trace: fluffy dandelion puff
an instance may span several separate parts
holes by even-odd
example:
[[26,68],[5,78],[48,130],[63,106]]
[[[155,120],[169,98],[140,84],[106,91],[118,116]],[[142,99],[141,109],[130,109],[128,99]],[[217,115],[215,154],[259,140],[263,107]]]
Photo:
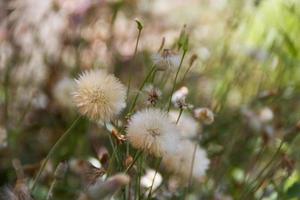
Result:
[[162,183],[163,179],[160,173],[155,171],[156,170],[151,169],[147,169],[145,175],[141,177],[141,185],[146,188],[149,189],[150,189],[152,185],[152,191],[156,190],[160,185]]
[[[205,175],[207,169],[208,169],[210,161],[207,157],[206,151],[201,148],[195,144],[189,141],[185,140],[181,142],[179,146],[178,144],[176,151],[174,151],[167,153],[163,159],[163,163],[167,170],[173,172],[173,173],[181,178],[182,182],[187,182],[190,178],[190,176],[193,180],[200,181],[201,181]],[[196,146],[196,151],[195,149]]]
[[153,62],[159,67],[164,70],[167,69],[175,70],[179,67],[180,63],[180,59],[181,59],[179,55],[173,52],[169,49],[165,49],[161,52],[163,53],[153,55],[152,58]]
[[160,110],[151,108],[152,109],[147,109],[140,111],[133,115],[127,129],[128,135],[128,139],[135,148],[144,150],[149,153],[159,157],[159,156],[163,156],[165,152],[175,150],[175,146],[179,140],[179,131],[174,123],[169,120],[167,113]]
[[194,114],[197,119],[198,119],[203,123],[207,125],[209,125],[213,123],[214,121],[214,114],[210,109],[206,108],[198,108],[194,110]]
[[122,110],[126,105],[125,101],[126,97],[126,89],[124,85],[114,76],[109,74],[102,70],[90,70],[82,73],[76,81],[76,87],[75,91],[73,95],[73,99],[81,114],[86,116],[93,120],[105,122],[110,120]]
[[[177,124],[178,129],[179,127],[181,137],[185,139],[196,137],[197,135],[201,130],[200,124],[189,114],[185,112],[184,111],[181,115]],[[176,123],[178,118],[180,114],[180,112],[175,110],[173,110],[169,112],[169,116],[172,122],[175,123]]]

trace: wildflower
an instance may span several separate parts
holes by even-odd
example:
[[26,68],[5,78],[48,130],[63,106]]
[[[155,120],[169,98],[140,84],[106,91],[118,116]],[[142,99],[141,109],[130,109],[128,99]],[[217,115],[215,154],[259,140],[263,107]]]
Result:
[[159,157],[163,155],[169,148],[174,148],[174,145],[178,142],[179,138],[179,131],[175,125],[175,124],[170,121],[168,117],[167,113],[164,112],[158,109],[150,108],[152,109],[147,109],[140,111],[133,115],[127,129],[128,135],[128,139],[132,145],[136,148],[140,149],[145,150],[149,153]]
[[183,182],[185,182],[189,180],[191,175],[191,178],[195,180],[200,181],[202,180],[208,168],[210,162],[208,158],[207,159],[206,151],[201,148],[195,144],[189,141],[185,140],[180,142],[180,146],[179,144],[176,150],[177,151],[168,152],[163,158],[163,163],[168,171],[170,171],[179,176]]
[[194,114],[197,119],[198,119],[203,123],[207,125],[212,124],[214,121],[214,115],[212,111],[210,109],[206,108],[198,108],[194,110]]
[[[192,116],[187,113],[183,112],[181,115],[177,124],[178,129],[179,127],[181,137],[187,139],[187,138],[191,138],[196,137],[200,129],[200,126]],[[176,123],[180,113],[181,112],[173,110],[169,112],[169,116],[172,122],[175,123]]]
[[152,191],[156,190],[160,185],[162,182],[162,177],[160,173],[155,171],[156,170],[151,169],[147,169],[145,175],[141,177],[141,185],[146,188],[148,189],[152,187]]
[[120,83],[118,79],[112,75],[107,74],[104,70],[93,70],[91,71],[83,72],[76,81],[77,86],[73,96],[74,101],[79,110],[82,115],[85,115],[93,120],[97,121],[97,120],[105,122],[110,120],[116,115],[125,107],[126,89],[124,85]]
[[186,98],[189,92],[187,87],[184,86],[182,87],[178,90],[173,93],[171,100],[175,107],[178,108],[183,109],[190,108],[193,106],[187,103],[186,102]]
[[162,52],[162,53],[154,55],[153,57],[153,61],[155,65],[156,65],[160,68],[166,70],[164,69],[169,69],[173,70],[178,68],[180,64],[180,56],[176,53],[175,53],[169,49],[164,49]]
[[156,105],[156,104],[161,96],[161,92],[157,87],[156,89],[153,85],[150,85],[146,86],[144,90],[147,94],[147,102],[146,100],[147,105],[152,105],[152,106]]

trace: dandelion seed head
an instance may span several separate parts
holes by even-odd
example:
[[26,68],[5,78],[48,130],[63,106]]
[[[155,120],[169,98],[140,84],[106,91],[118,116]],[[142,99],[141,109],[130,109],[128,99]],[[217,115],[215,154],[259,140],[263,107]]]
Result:
[[172,150],[179,139],[179,131],[175,125],[175,124],[170,121],[168,117],[167,113],[164,112],[158,109],[150,108],[151,109],[146,109],[138,112],[132,116],[131,120],[128,126],[127,133],[128,139],[132,145],[136,148],[144,150],[149,153],[159,157],[163,155],[166,151],[173,151]]
[[[163,159],[163,163],[167,170],[171,171],[173,173],[181,178],[182,182],[187,182],[191,176],[192,179],[197,181],[201,181],[205,175],[207,169],[208,169],[210,161],[207,157],[206,151],[201,148],[198,146],[196,146],[196,152],[195,149],[195,144],[187,140],[183,140],[177,147],[176,151],[174,151],[167,153]],[[195,156],[194,161],[193,163],[193,158],[194,152],[195,150]]]
[[126,89],[124,85],[120,83],[118,79],[112,75],[108,74],[102,70],[94,70],[88,71],[82,73],[76,81],[76,87],[75,91],[73,95],[73,99],[81,114],[86,116],[93,120],[105,122],[110,120],[122,110],[126,105],[125,101],[126,97]]
[[67,77],[65,77],[63,78],[57,82],[57,83],[54,87],[53,91],[54,97],[56,101],[60,106],[68,108],[68,107],[72,106],[72,102],[69,97],[74,91],[75,87],[74,81],[71,79]]
[[212,124],[214,121],[214,114],[210,109],[206,108],[198,108],[194,110],[194,114],[197,119],[198,119],[203,123],[207,125]]
[[[177,124],[178,129],[179,127],[181,137],[185,139],[190,139],[195,137],[200,131],[201,130],[200,125],[191,115],[185,112],[184,111],[181,115]],[[173,110],[169,112],[169,116],[172,122],[175,123],[176,123],[177,120],[180,113],[179,111]]]
[[162,182],[163,179],[162,178],[161,174],[152,169],[147,169],[145,175],[141,177],[141,185],[146,188],[151,188],[152,185],[152,191],[153,191],[157,188],[159,187]]
[[160,68],[166,70],[166,69],[175,70],[179,67],[180,63],[180,56],[176,53],[175,53],[169,49],[165,49],[161,52],[163,53],[153,55],[152,58],[153,61],[155,65],[156,65]]

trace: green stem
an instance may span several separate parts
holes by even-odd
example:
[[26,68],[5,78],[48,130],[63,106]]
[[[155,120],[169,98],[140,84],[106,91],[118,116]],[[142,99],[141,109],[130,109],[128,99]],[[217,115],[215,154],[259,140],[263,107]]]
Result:
[[191,170],[190,171],[189,180],[188,191],[189,191],[192,185],[192,178],[194,166],[194,163],[196,154],[197,146],[199,144],[196,143],[194,147],[194,149],[192,157]]
[[178,116],[176,122],[177,125],[179,121],[183,111],[183,109],[181,108]]
[[133,166],[139,157],[142,155],[143,151],[141,150],[139,151],[135,154],[135,155],[134,159],[130,165],[126,168],[125,173],[127,173]]
[[168,109],[167,109],[169,113],[169,111],[171,106],[171,102],[172,96],[175,90],[177,78],[178,78],[179,72],[181,68],[185,55],[186,55],[186,51],[183,51],[183,52],[180,63],[177,70],[174,81],[171,93],[169,98]]
[[137,38],[135,47],[134,56],[132,57],[135,57],[137,53],[138,46],[141,34],[142,29],[139,29]]
[[147,199],[151,199],[151,197],[153,186],[157,173],[160,166],[161,160],[162,162],[162,157],[158,158],[158,159],[155,172],[151,185]]
[[81,116],[80,116],[76,119],[75,119],[71,125],[63,134],[54,145],[50,150],[47,155],[42,164],[33,182],[33,184],[31,188],[31,192],[33,192],[40,177],[47,163],[53,154],[58,148],[65,140],[71,132],[71,131],[73,128],[81,118]]
[[279,146],[276,151],[273,155],[272,157],[262,170],[261,170],[254,180],[253,180],[249,183],[250,187],[250,189],[245,191],[245,192],[241,194],[241,198],[239,199],[241,199],[250,192],[251,192],[253,188],[254,189],[252,185],[260,178],[273,162],[276,158],[280,151],[283,145],[284,141],[285,140],[282,140]]
[[55,178],[51,184],[50,188],[47,195],[47,199],[45,200],[49,200],[53,199],[53,191],[55,187],[57,181]]
[[141,92],[144,87],[146,83],[149,79],[150,78],[152,73],[153,73],[156,68],[154,64],[148,73],[141,86],[140,87],[138,92],[135,97],[131,106],[129,110],[129,113],[130,115],[133,110],[135,106],[137,101],[140,94],[140,90]]

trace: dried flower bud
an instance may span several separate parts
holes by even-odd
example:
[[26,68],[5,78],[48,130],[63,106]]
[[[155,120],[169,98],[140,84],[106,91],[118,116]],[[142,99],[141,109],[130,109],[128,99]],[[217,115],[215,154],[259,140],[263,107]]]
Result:
[[153,85],[149,85],[147,86],[146,86],[144,90],[147,94],[147,99],[146,104],[149,105],[155,106],[158,101],[160,98],[162,93],[161,92],[157,87],[156,89]]
[[192,66],[197,59],[199,57],[195,54],[193,54],[190,59],[189,62],[189,66]]
[[99,168],[95,167],[87,161],[83,160],[72,160],[69,165],[71,170],[78,174],[81,177],[84,184],[85,185],[87,185],[94,184],[97,179],[105,174],[105,170],[103,168]]
[[104,168],[107,168],[109,163],[109,155],[108,150],[104,147],[100,147],[97,151],[97,156],[102,166],[104,166]]
[[184,109],[190,108],[194,107],[190,104],[186,103],[186,98],[189,92],[188,88],[184,86],[182,87],[178,90],[173,93],[171,101],[172,101],[173,105],[177,108]]
[[203,123],[208,125],[213,123],[214,121],[214,115],[212,111],[210,109],[206,108],[198,108],[194,110],[194,114],[197,119],[198,119]]
[[133,157],[130,155],[128,155],[124,161],[124,164],[127,169],[130,165],[131,165],[133,161]]

